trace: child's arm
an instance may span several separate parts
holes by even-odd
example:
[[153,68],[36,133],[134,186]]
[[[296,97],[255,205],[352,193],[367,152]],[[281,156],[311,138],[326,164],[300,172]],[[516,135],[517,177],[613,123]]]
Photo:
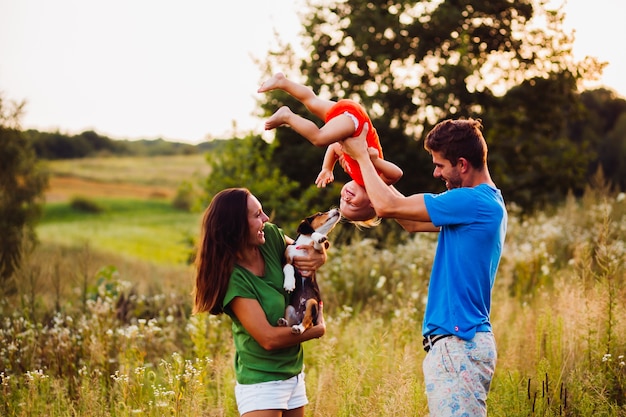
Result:
[[367,149],[371,159],[374,166],[377,170],[380,176],[387,185],[395,184],[403,175],[402,169],[395,164],[389,161],[383,159],[378,157],[378,151],[374,148],[371,147]]
[[334,182],[334,175],[333,173],[335,165],[340,156],[340,143],[333,143],[327,147],[323,161],[322,168],[315,182],[318,188],[324,187],[328,184]]

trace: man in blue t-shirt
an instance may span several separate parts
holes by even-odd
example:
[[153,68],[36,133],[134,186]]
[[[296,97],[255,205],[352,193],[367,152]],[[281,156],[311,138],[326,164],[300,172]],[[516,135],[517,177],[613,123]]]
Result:
[[487,416],[486,400],[495,368],[497,355],[495,341],[490,322],[491,294],[505,239],[507,220],[506,207],[501,193],[492,180],[487,165],[487,146],[481,132],[482,126],[480,120],[443,120],[426,135],[424,147],[430,153],[435,166],[433,176],[445,182],[447,190],[440,194],[417,194],[405,196],[380,180],[369,158],[363,136],[343,141],[344,150],[359,163],[370,200],[379,217],[395,219],[408,232],[436,231],[440,233],[432,270],[422,331],[427,354],[423,364],[424,378],[431,417],[466,415],[473,416]]

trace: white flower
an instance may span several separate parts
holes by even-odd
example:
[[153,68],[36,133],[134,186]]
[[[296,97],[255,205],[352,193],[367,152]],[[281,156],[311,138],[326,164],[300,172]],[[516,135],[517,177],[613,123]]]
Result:
[[380,276],[378,281],[376,285],[376,289],[382,289],[385,284],[387,279],[386,276],[382,275],[383,276]]

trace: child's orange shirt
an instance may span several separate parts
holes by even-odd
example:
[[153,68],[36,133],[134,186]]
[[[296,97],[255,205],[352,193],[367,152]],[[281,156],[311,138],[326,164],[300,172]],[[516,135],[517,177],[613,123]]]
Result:
[[[379,158],[383,159],[383,153],[379,138],[376,130],[373,126],[371,120],[361,105],[352,100],[346,99],[341,99],[326,114],[325,123],[339,115],[347,113],[355,118],[358,124],[352,137],[356,137],[360,135],[364,124],[368,122],[369,130],[366,139],[368,147],[378,148]],[[364,187],[364,183],[361,171],[357,162],[347,154],[344,154],[345,166],[345,170],[352,179],[360,185]]]

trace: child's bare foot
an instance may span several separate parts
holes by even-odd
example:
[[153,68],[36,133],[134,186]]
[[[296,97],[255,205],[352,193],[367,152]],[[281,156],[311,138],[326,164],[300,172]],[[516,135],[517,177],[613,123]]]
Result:
[[288,118],[294,113],[287,106],[283,106],[277,110],[265,123],[265,130],[270,130],[285,124],[287,124]]
[[278,88],[279,88],[279,84],[284,80],[286,79],[286,78],[283,73],[279,72],[275,74],[271,77],[271,78],[264,82],[260,88],[258,90],[259,94],[260,93],[268,91]]

